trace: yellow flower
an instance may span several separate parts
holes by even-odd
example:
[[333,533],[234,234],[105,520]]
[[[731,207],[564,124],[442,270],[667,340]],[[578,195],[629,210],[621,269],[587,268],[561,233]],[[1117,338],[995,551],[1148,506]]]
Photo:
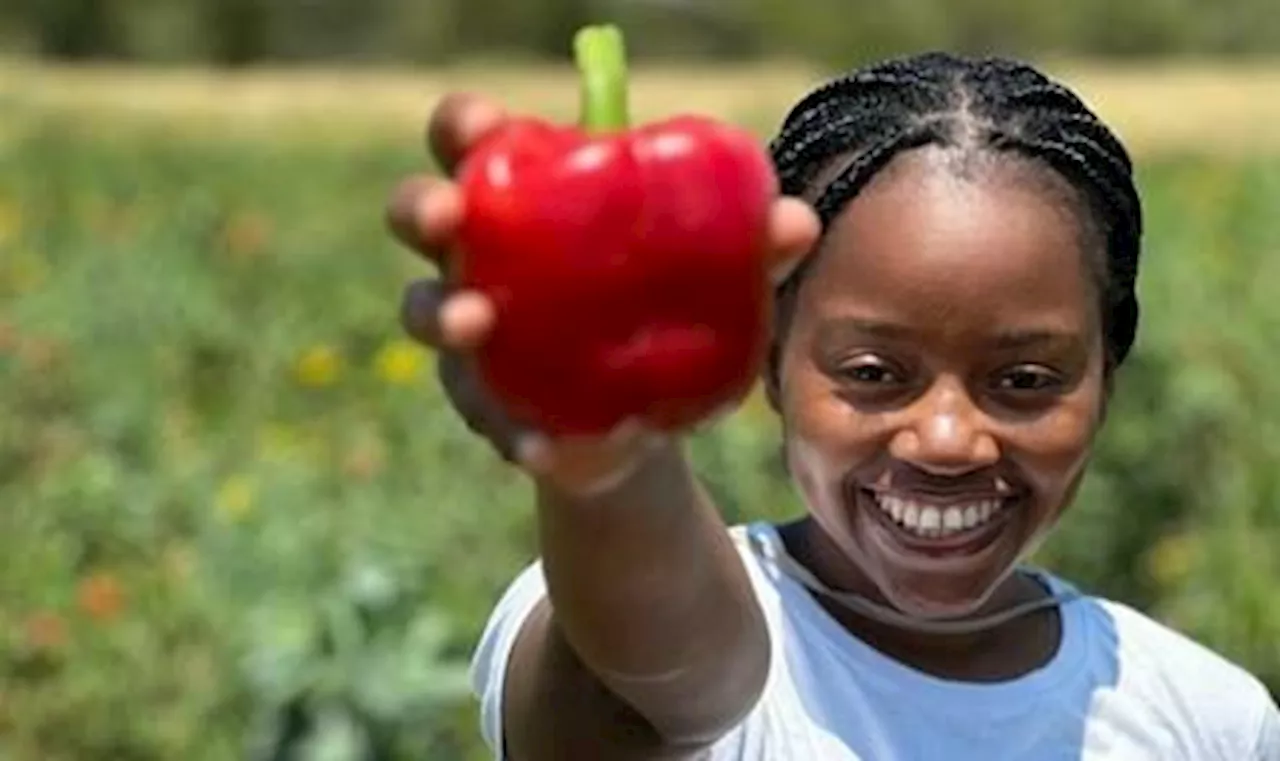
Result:
[[283,424],[272,423],[263,426],[259,431],[257,437],[258,456],[267,460],[280,461],[289,459],[298,454],[303,446],[303,437],[296,428]]
[[1184,579],[1191,570],[1195,559],[1196,549],[1193,539],[1186,533],[1164,535],[1147,553],[1146,561],[1147,571],[1151,578],[1163,586],[1172,586]]
[[196,559],[190,547],[174,542],[165,548],[162,555],[162,564],[171,579],[175,581],[186,581],[192,574],[195,567]]
[[[42,258],[30,252],[19,252],[0,268],[0,290],[6,290],[15,294],[24,294],[35,290],[47,281],[49,274],[49,267]],[[4,220],[0,217],[0,243],[3,243],[4,229],[3,231]],[[0,215],[3,215],[3,207],[0,207]]]
[[226,481],[219,489],[215,499],[215,510],[224,518],[233,522],[239,522],[253,511],[256,495],[256,485],[246,476],[234,476]]
[[385,345],[377,354],[375,360],[375,370],[379,378],[391,385],[409,385],[420,379],[426,365],[426,352],[419,347],[407,341],[398,340]]
[[0,244],[8,243],[18,238],[22,228],[22,218],[19,208],[10,199],[0,198]]
[[312,348],[305,352],[298,360],[294,368],[296,380],[304,386],[313,387],[323,387],[333,385],[337,380],[342,368],[342,357],[334,347],[321,345]]

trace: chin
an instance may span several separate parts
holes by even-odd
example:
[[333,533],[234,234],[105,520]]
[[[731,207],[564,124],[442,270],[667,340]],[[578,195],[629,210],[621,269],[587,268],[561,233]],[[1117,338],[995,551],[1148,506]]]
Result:
[[899,582],[895,583],[887,580],[877,580],[877,589],[888,604],[905,615],[923,620],[965,619],[979,614],[1012,571],[1012,567],[993,582],[979,589],[950,590],[940,588],[936,585],[921,588]]

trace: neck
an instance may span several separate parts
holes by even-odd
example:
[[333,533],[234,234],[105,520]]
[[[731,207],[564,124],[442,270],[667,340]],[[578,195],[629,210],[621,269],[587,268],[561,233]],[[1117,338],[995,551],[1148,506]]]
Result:
[[[934,675],[974,681],[991,681],[1015,677],[1046,663],[1056,651],[1060,637],[1060,623],[1056,610],[1050,609],[1016,619],[990,629],[971,633],[933,633],[905,629],[870,618],[819,594],[814,597],[849,632],[886,655]],[[871,579],[835,545],[814,520],[807,519],[780,528],[788,553],[820,581],[831,589],[857,594],[881,605],[891,605]],[[1049,593],[1040,583],[1025,575],[1015,574],[1008,577],[972,616],[977,618],[1009,609],[1013,606],[1047,597]]]

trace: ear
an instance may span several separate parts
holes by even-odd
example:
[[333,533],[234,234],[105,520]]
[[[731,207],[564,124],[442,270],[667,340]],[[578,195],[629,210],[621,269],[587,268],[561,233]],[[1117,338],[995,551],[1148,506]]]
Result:
[[1113,395],[1115,384],[1115,368],[1111,367],[1103,370],[1103,387],[1099,404],[1098,419],[1098,428],[1101,429],[1105,424],[1109,414],[1110,404]]

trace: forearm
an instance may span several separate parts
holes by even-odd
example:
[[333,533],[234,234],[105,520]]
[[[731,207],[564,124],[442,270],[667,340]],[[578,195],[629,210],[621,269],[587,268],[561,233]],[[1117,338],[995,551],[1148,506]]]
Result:
[[625,483],[605,494],[588,499],[574,499],[544,485],[539,489],[539,525],[542,556],[552,605],[554,624],[584,664],[603,684],[661,729],[678,734],[715,731],[718,723],[732,720],[755,701],[768,666],[768,639],[763,619],[740,558],[715,507],[695,477],[680,447],[674,443],[654,453]]

